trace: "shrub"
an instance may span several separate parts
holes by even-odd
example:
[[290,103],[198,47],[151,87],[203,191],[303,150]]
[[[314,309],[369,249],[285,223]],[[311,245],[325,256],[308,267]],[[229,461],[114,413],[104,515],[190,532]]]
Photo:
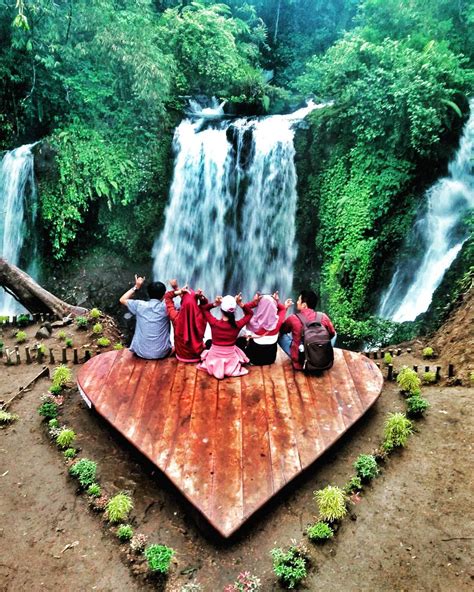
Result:
[[357,491],[361,491],[363,488],[362,482],[360,477],[356,475],[352,477],[344,487],[343,490],[346,495],[349,495]]
[[118,493],[110,499],[107,505],[107,514],[108,518],[111,523],[115,523],[123,521],[127,516],[133,507],[133,503],[131,497],[126,493]]
[[102,313],[98,308],[94,308],[90,310],[89,315],[90,318],[95,320],[96,319],[101,318],[99,317],[103,314]]
[[384,355],[384,361],[386,365],[391,364],[393,360],[392,355],[388,352],[387,351]]
[[4,410],[0,410],[0,424],[8,424],[18,419],[18,415],[13,414],[8,412]]
[[97,323],[93,325],[93,327],[92,332],[97,335],[103,334],[102,333],[103,331],[103,327],[101,323]]
[[81,486],[85,488],[95,482],[97,467],[97,463],[86,458],[80,460],[70,467],[69,470],[70,475],[78,480]]
[[93,497],[97,497],[97,498],[101,496],[102,492],[100,485],[97,483],[93,483],[88,487],[87,492],[88,495]]
[[73,340],[70,338],[69,338],[65,340],[65,344],[67,348],[72,348],[73,346]]
[[82,316],[77,316],[75,320],[77,328],[83,330],[81,329],[86,329],[88,325],[88,320],[86,317]]
[[421,382],[417,374],[414,370],[404,366],[400,371],[397,377],[397,383],[399,384],[401,392],[413,394],[415,391],[420,390]]
[[311,541],[316,542],[323,542],[333,537],[334,533],[333,529],[326,523],[321,521],[310,526],[307,530],[308,537]]
[[330,485],[322,489],[314,492],[314,497],[318,504],[321,518],[331,522],[342,518],[347,514],[346,502],[346,498],[343,490],[336,486],[330,486]]
[[57,338],[60,340],[65,340],[66,338],[66,332],[63,330],[59,330],[57,334]]
[[148,538],[145,534],[139,533],[135,535],[131,538],[130,544],[130,548],[132,552],[137,553],[141,553],[144,551]]
[[75,458],[77,454],[77,450],[74,448],[71,447],[64,450],[63,454],[66,459],[71,459]]
[[0,350],[3,350],[4,344],[4,342],[0,340]]
[[52,379],[53,386],[58,386],[62,387],[72,380],[72,372],[66,365],[60,365],[53,370]]
[[307,573],[307,554],[302,546],[298,546],[292,545],[286,552],[280,548],[275,548],[271,550],[271,554],[273,562],[273,568],[274,572],[284,585],[290,589],[294,588],[298,583],[306,577]]
[[46,346],[43,344],[38,344],[36,349],[38,357],[43,356],[46,354]]
[[372,480],[378,475],[379,471],[378,465],[376,460],[374,456],[369,454],[361,454],[354,463],[354,467],[358,476],[363,480],[368,481]]
[[62,386],[52,384],[49,389],[49,391],[51,394],[56,396],[61,394],[62,390]]
[[58,405],[49,399],[43,402],[38,409],[38,413],[46,419],[48,420],[57,418],[58,414]]
[[433,371],[428,371],[423,373],[422,378],[422,382],[425,384],[432,384],[436,382],[436,373]]
[[124,525],[122,525],[118,527],[117,532],[117,537],[122,541],[127,541],[131,539],[133,535],[133,528],[128,524]]
[[430,359],[434,357],[434,351],[432,347],[425,347],[422,352],[423,358],[428,359]]
[[406,402],[407,406],[407,412],[410,416],[414,417],[421,416],[428,409],[430,405],[428,401],[424,398],[418,395],[411,397],[407,398]]
[[30,322],[30,318],[28,314],[21,314],[17,316],[17,320],[16,323],[18,327],[24,327],[28,326]]
[[100,337],[102,338],[97,339],[97,345],[100,347],[106,347],[110,345],[110,341],[109,339],[105,337]]
[[16,336],[15,334],[16,340],[16,342],[20,344],[25,342],[27,340],[27,336],[26,332],[22,331],[17,331]]
[[262,589],[261,584],[261,580],[247,571],[239,573],[234,584],[229,585],[224,588],[224,592],[258,592]]
[[54,418],[49,420],[48,425],[49,429],[56,428],[58,428],[60,424],[57,418]]
[[150,571],[157,572],[164,574],[168,573],[172,558],[174,554],[174,550],[164,545],[151,544],[147,547],[144,552]]
[[397,447],[404,447],[412,431],[412,422],[402,413],[389,414],[384,426],[384,439],[381,447],[388,452]]
[[75,440],[76,436],[75,432],[71,429],[67,428],[63,428],[57,436],[56,439],[56,444],[61,448],[69,448],[73,441]]
[[114,343],[113,349],[116,350],[120,350],[124,349],[124,347],[122,343],[116,343],[115,345]]

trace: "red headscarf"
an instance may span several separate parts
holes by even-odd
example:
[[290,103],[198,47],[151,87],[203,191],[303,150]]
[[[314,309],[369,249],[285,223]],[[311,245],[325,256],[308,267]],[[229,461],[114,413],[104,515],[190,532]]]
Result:
[[[204,348],[203,339],[206,326],[206,321],[196,300],[194,291],[190,289],[189,293],[183,293],[181,301],[181,307],[178,315],[174,323],[175,335],[181,337],[186,347],[199,355]],[[178,342],[177,354],[179,355],[178,349],[179,345]],[[178,341],[182,340],[178,338]]]

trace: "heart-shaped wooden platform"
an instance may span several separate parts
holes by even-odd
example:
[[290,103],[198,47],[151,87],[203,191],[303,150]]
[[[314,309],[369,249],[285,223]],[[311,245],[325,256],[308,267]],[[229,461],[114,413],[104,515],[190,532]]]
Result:
[[85,400],[164,473],[222,536],[228,537],[285,485],[309,466],[344,434],[376,401],[382,389],[383,379],[379,370],[371,360],[357,353],[335,348],[335,366],[320,377],[311,377],[293,370],[290,360],[280,350],[275,365],[250,368],[247,376],[220,381],[197,369],[195,364],[183,364],[174,358],[158,361],[141,360],[126,349],[102,354],[88,361],[78,373],[78,385]]

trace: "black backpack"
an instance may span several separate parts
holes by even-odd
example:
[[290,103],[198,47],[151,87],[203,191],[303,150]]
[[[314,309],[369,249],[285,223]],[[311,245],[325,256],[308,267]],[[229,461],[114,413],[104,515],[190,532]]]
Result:
[[302,314],[296,314],[303,326],[302,331],[302,339],[301,343],[303,347],[302,349],[300,345],[300,362],[306,372],[320,372],[333,367],[334,355],[333,349],[327,328],[322,323],[322,315],[318,312],[315,319],[308,322]]

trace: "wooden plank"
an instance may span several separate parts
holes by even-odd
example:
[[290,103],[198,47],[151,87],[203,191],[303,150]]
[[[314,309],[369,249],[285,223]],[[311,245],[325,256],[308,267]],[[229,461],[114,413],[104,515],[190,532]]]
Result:
[[383,377],[373,361],[359,353],[342,350],[343,354],[345,360],[353,382],[358,393],[359,398],[362,403],[363,409],[369,408],[378,397],[383,384]]
[[361,414],[363,407],[356,388],[352,380],[351,374],[347,366],[342,350],[338,349],[336,353],[335,362],[335,371],[331,373],[331,381],[339,406],[339,411],[343,416],[346,426],[350,426]]
[[243,491],[243,513],[244,517],[250,516],[255,510],[261,506],[262,496],[270,498],[275,490],[272,477],[272,470],[268,420],[266,412],[265,392],[261,367],[250,367],[249,374],[241,378],[242,392],[242,469]]
[[104,384],[104,386],[96,400],[96,405],[100,405],[101,409],[101,413],[109,422],[114,423],[115,417],[118,410],[123,401],[127,398],[127,392],[128,384],[131,378],[134,360],[126,355],[122,355],[114,364]]

